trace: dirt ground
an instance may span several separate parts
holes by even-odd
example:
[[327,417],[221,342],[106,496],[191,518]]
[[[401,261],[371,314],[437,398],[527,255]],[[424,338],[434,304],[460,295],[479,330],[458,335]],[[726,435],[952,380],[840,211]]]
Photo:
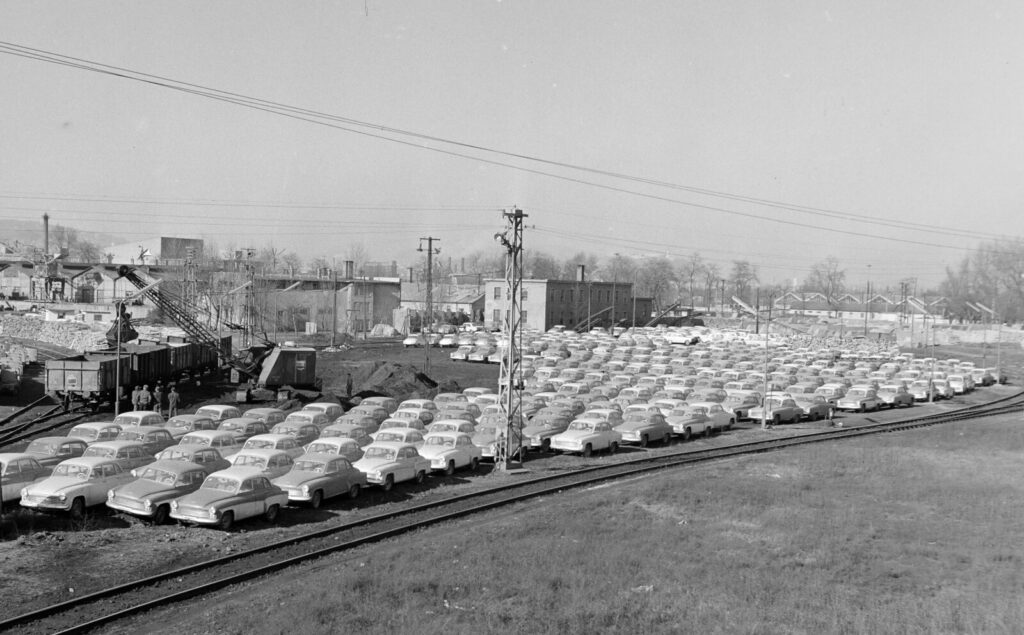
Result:
[[[401,504],[408,500],[424,501],[492,483],[493,479],[510,477],[481,470],[481,477],[433,477],[423,485],[402,488],[387,494],[372,489],[355,501],[332,501],[319,510],[291,507],[275,526],[258,519],[246,522],[230,533],[201,528],[172,525],[153,527],[127,516],[111,514],[104,508],[96,509],[81,522],[14,509],[6,514],[0,524],[0,568],[7,574],[0,577],[0,594],[8,607],[29,610],[99,588],[299,534],[326,523],[339,523],[380,511],[382,505]],[[292,409],[314,399],[344,398],[346,374],[352,373],[354,392],[359,392],[376,368],[386,363],[416,372],[426,371],[429,354],[428,380],[415,387],[427,393],[476,386],[497,387],[498,365],[450,361],[449,350],[403,349],[400,343],[358,342],[350,348],[318,356],[318,374],[323,378],[323,395],[303,393],[282,405]],[[196,386],[183,387],[184,412],[209,403],[234,403],[233,388],[210,377]],[[1003,360],[1013,383],[1019,384],[1024,356],[1018,348],[1011,352],[1004,349]],[[578,464],[579,458],[559,456],[540,460],[534,470],[565,469]],[[981,351],[945,347],[937,356],[976,360],[981,363]],[[111,419],[111,413],[101,413],[96,420]],[[411,394],[394,394],[401,399]]]

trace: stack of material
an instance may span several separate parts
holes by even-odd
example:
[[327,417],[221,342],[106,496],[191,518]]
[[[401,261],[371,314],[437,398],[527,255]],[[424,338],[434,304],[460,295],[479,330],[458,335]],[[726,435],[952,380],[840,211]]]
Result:
[[50,321],[45,321],[35,317],[19,316],[1,316],[0,321],[0,335],[7,337],[34,340],[78,351],[97,350],[105,347],[106,343],[103,331],[94,331],[86,324],[78,322]]

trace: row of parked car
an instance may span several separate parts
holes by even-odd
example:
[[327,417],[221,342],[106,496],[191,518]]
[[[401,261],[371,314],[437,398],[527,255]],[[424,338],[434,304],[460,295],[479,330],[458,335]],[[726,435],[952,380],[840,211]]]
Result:
[[[38,438],[21,454],[1,454],[4,502],[20,498],[23,507],[81,515],[89,505],[107,504],[110,508],[159,522],[172,518],[188,523],[229,527],[236,521],[259,515],[273,519],[287,503],[320,506],[326,498],[357,495],[369,485],[387,490],[404,481],[421,481],[431,472],[450,474],[499,455],[506,442],[507,420],[494,389],[476,386],[459,393],[440,393],[431,400],[370,397],[346,413],[336,403],[313,403],[290,415],[271,407],[242,411],[231,405],[208,406],[165,420],[158,412],[128,411],[111,421],[79,424],[65,437]],[[524,391],[512,409],[522,414],[521,444],[512,451],[591,453],[635,443],[639,447],[725,431],[746,418],[780,423],[828,417],[836,410],[862,411],[913,404],[915,382],[970,386],[998,380],[992,373],[955,360],[914,359],[913,355],[777,345],[769,353],[750,335],[703,330],[630,331],[617,339],[601,331],[579,334],[565,331],[533,335],[523,356]]]

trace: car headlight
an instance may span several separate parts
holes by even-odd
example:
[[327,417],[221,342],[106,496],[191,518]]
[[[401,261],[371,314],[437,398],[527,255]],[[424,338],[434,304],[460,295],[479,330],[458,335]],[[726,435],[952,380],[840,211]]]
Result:
[[177,510],[178,508],[178,502],[177,500],[173,500],[170,505],[171,509],[173,510]]
[[115,498],[115,494],[113,489],[109,490],[108,489],[107,496],[108,500],[112,500]]
[[308,485],[304,485],[301,487],[301,491],[304,496],[308,496],[310,491],[310,489]]
[[380,479],[381,477],[381,472],[380,471],[376,471],[372,472],[373,479]]
[[210,518],[217,518],[219,514],[219,513],[216,507],[212,506],[208,508],[208,514]]
[[59,494],[59,499],[61,502],[65,502],[67,498],[66,494],[62,492],[62,493]]
[[20,493],[22,498],[27,498],[29,495],[28,488],[23,488]]
[[145,499],[143,503],[145,508],[149,511],[152,507],[152,501],[149,499]]

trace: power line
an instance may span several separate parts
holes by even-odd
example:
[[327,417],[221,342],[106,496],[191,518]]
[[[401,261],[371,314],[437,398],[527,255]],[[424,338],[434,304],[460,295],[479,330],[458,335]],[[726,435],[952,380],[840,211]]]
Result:
[[328,123],[321,119],[374,130],[491,154],[623,180],[812,215],[818,217],[839,218],[851,221],[898,228],[913,228],[917,231],[943,235],[970,236],[981,238],[994,238],[998,236],[964,229],[942,228],[929,224],[904,222],[770,200],[672,183],[514,153],[316,111],[127,69],[6,42],[0,41],[0,52],[16,56],[128,79],[238,105],[266,112],[431,151],[590,186],[716,212],[850,235],[925,246],[956,247],[838,229],[775,218],[650,194],[566,176],[402,140],[376,133]]

